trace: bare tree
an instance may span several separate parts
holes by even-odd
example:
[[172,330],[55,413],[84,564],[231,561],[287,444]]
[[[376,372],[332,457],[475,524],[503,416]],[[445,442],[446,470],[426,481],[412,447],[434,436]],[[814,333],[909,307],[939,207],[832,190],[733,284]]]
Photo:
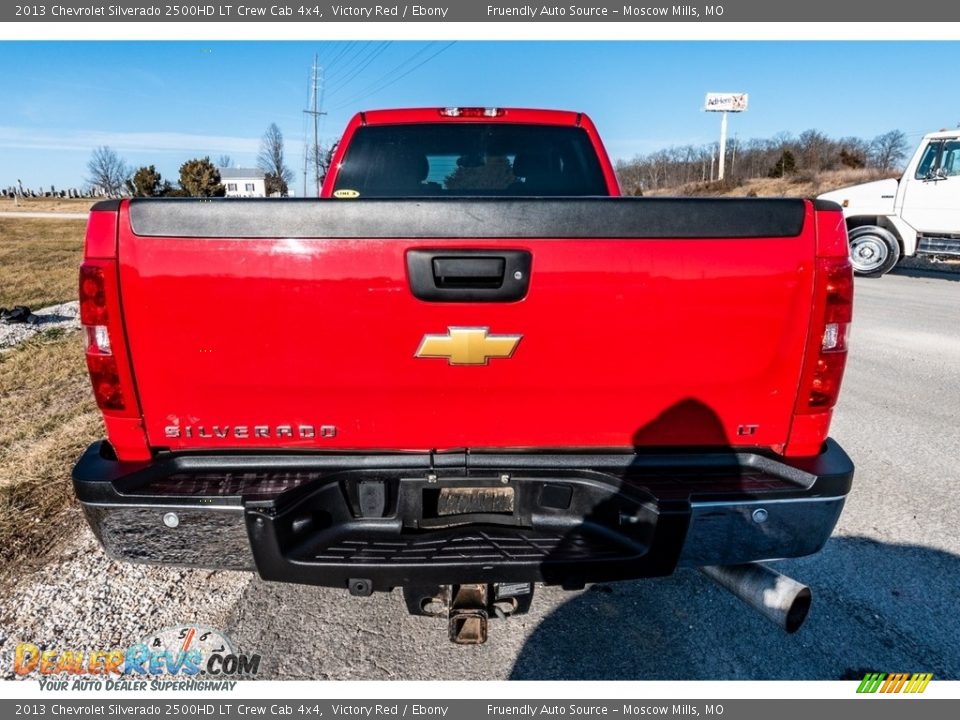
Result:
[[232,167],[232,159],[230,155],[226,154],[219,155],[217,162],[217,167],[222,168],[228,168]]
[[[870,166],[889,172],[901,165],[906,156],[906,146],[902,132],[892,131],[869,142],[855,137],[833,139],[817,130],[807,130],[797,137],[785,132],[770,138],[756,138],[743,141],[735,139],[728,144],[728,182],[737,183],[752,178],[783,177],[800,173],[810,175],[840,168],[862,168],[870,159]],[[617,162],[616,171],[625,192],[630,193],[641,186],[645,192],[684,187],[692,183],[705,183],[711,180],[711,167],[715,173],[718,149],[715,143],[671,147]]]
[[316,169],[316,176],[318,183],[322,183],[329,169],[336,146],[335,144],[327,145],[321,142],[311,147],[311,165]]
[[870,154],[873,166],[885,171],[889,171],[899,166],[906,159],[907,151],[907,144],[905,134],[899,130],[892,130],[873,139],[870,146]]
[[830,169],[836,162],[835,151],[836,143],[818,130],[810,129],[801,133],[797,142],[797,153],[799,164],[807,170],[817,172]]
[[641,163],[638,157],[634,161],[616,160],[615,169],[621,185],[626,194],[638,194],[638,191],[642,192],[643,184],[643,179]]
[[117,153],[107,146],[99,146],[93,152],[87,166],[89,174],[87,181],[90,185],[100,189],[109,196],[120,196],[131,174],[131,170]]
[[261,142],[260,151],[257,158],[257,165],[271,180],[272,187],[267,189],[269,195],[271,190],[286,196],[288,188],[294,177],[293,172],[286,166],[284,156],[284,143],[282,134],[279,128],[275,123],[271,123],[264,134]]
[[844,137],[839,140],[840,149],[838,157],[841,166],[856,169],[865,167],[870,153],[870,147],[868,142],[862,139],[855,137]]

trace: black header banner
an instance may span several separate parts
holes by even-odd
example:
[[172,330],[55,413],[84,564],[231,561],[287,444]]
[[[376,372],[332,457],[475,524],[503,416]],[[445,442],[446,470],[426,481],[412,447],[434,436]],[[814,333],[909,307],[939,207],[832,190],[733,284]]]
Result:
[[633,1],[585,0],[557,3],[469,0],[445,3],[426,0],[422,3],[322,2],[154,2],[147,0],[39,0],[31,3],[3,4],[0,8],[0,22],[216,22],[353,23],[488,22],[603,22],[626,23],[663,22],[685,23],[710,22],[939,22],[960,20],[960,5],[944,3],[940,0],[919,0],[909,3],[880,0],[865,2],[838,2],[834,0],[806,0],[800,3],[780,3],[767,0],[724,0],[720,2],[671,4],[654,0]]

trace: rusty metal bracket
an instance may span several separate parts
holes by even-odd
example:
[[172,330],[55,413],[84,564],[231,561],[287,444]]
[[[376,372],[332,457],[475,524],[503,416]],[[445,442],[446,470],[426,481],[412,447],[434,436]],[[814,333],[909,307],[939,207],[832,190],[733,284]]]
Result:
[[408,611],[414,615],[436,617],[447,615],[449,622],[449,636],[451,641],[458,644],[481,644],[486,641],[488,634],[488,621],[494,617],[503,619],[528,612],[533,598],[534,587],[532,583],[478,583],[438,586],[403,586],[403,595]]
[[451,599],[449,613],[449,636],[452,642],[459,644],[481,644],[487,641],[488,603],[489,587],[487,583],[455,585],[451,588]]

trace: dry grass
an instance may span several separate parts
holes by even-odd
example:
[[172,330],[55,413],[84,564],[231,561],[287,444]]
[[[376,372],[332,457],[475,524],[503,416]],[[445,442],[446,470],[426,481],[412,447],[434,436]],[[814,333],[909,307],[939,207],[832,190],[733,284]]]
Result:
[[820,173],[799,173],[781,178],[757,178],[744,181],[739,184],[733,182],[717,183],[700,183],[673,188],[668,188],[649,193],[652,196],[702,196],[759,197],[813,197],[826,192],[848,186],[891,177],[899,177],[899,175],[872,170],[848,170],[827,171]]
[[72,212],[87,213],[92,205],[99,200],[93,199],[47,198],[17,198],[16,203],[12,197],[0,197],[0,211],[13,212]]
[[78,331],[65,334],[52,331],[24,343],[13,350],[0,354],[0,579],[9,570],[20,570],[41,560],[70,530],[64,518],[73,501],[70,473],[73,464],[88,444],[103,435],[101,419],[92,398]]
[[900,176],[873,170],[838,170],[809,174],[801,173],[783,178],[761,178],[748,181],[727,194],[734,196],[780,197],[790,196],[811,197],[840,188],[886,178]]
[[77,220],[0,218],[0,306],[25,305],[35,309],[75,299],[77,295],[77,273],[81,262],[85,222]]

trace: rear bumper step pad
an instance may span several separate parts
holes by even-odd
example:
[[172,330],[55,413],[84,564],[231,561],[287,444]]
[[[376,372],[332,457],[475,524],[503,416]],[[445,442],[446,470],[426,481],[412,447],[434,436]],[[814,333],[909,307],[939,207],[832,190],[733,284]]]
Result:
[[374,591],[412,585],[538,581],[565,586],[670,574],[675,567],[729,564],[808,555],[820,549],[834,528],[852,479],[853,463],[832,440],[818,457],[794,461],[745,452],[650,455],[449,454],[349,456],[303,455],[164,455],[149,463],[122,463],[110,459],[108,445],[92,445],[74,468],[74,486],[92,527],[110,556],[130,561],[231,569],[256,569],[264,579],[348,588],[358,581]]

